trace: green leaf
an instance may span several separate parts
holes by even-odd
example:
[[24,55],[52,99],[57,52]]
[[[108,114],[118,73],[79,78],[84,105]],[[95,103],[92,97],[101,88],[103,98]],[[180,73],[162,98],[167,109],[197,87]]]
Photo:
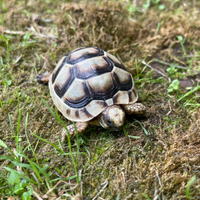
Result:
[[10,86],[12,82],[12,80],[7,80],[7,85]]
[[166,90],[170,93],[173,92],[173,88],[169,88]]
[[183,40],[183,38],[180,34],[178,37],[177,35],[177,38],[179,41],[180,42],[184,41]]
[[22,200],[31,200],[31,194],[30,196],[29,192],[24,192],[22,195]]
[[28,194],[31,196],[33,193],[33,189],[32,185],[28,185],[27,187],[28,191]]
[[28,185],[27,181],[23,179],[20,183],[20,186],[24,188],[25,187]]
[[143,4],[143,8],[146,9],[148,9],[150,7],[151,1],[152,0],[146,0],[146,2],[147,3]]
[[154,5],[155,4],[157,4],[161,1],[159,0],[153,0]]
[[177,70],[174,65],[171,65],[170,67],[165,70],[170,74],[174,74],[178,71]]
[[165,5],[162,4],[158,6],[159,10],[164,10],[165,9]]
[[169,85],[168,89],[167,89],[169,93],[175,91],[173,90],[178,90],[179,88],[179,81],[180,80],[176,79],[175,80],[174,79],[170,85]]
[[20,177],[18,176],[19,175],[13,172],[9,172],[11,173],[8,173],[8,178],[7,179],[8,183],[12,185],[17,184],[21,183],[20,182]]
[[136,8],[132,3],[128,10],[131,14],[132,13],[136,11]]
[[18,184],[14,186],[14,193],[17,194],[22,194],[24,190],[24,188],[19,184]]
[[[18,181],[18,178],[22,178],[26,180],[28,182],[38,185],[38,183],[29,178],[22,173],[24,172],[20,172],[15,170],[8,167],[4,167],[4,169],[5,169],[13,174],[12,177],[14,174],[15,178],[17,177],[16,181]],[[11,182],[13,180],[14,182],[15,179],[11,179]]]

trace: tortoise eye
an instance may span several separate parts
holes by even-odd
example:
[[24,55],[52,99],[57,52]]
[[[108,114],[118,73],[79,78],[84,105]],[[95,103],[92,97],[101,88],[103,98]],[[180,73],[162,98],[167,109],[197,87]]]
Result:
[[112,124],[111,120],[107,119],[106,121],[108,125],[112,125]]

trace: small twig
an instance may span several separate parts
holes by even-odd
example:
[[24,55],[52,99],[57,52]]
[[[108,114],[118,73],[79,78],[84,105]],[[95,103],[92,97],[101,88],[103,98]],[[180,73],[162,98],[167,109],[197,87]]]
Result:
[[34,172],[31,173],[37,183],[39,183],[39,181]]
[[170,100],[168,100],[169,108],[170,109],[168,113],[166,114],[167,116],[171,113],[172,109],[171,107]]
[[157,170],[155,170],[159,183],[160,187],[162,187],[161,181],[158,174]]
[[152,67],[144,61],[142,61],[143,64],[153,70],[160,74],[168,79],[169,82],[171,82],[171,79],[163,73],[156,69]]
[[[28,29],[33,35],[34,36],[38,38],[38,37],[41,38],[56,39],[57,39],[57,37],[53,35],[47,35],[36,32],[37,31],[33,28],[35,27],[30,27],[32,28],[28,28]],[[28,32],[18,31],[4,30],[3,32],[8,34],[17,35],[24,35]]]
[[8,34],[17,35],[24,35],[26,33],[22,31],[16,31],[4,30],[3,32]]
[[15,61],[13,64],[13,65],[17,64],[17,63],[22,57],[22,55],[20,55]]
[[54,190],[57,186],[58,185],[62,182],[64,181],[61,180],[55,184],[52,188],[50,188],[44,196],[47,195]]
[[44,199],[40,197],[39,194],[37,194],[33,189],[33,197],[34,195],[37,199],[38,200],[42,200]]
[[196,131],[198,128],[198,121],[200,120],[197,120],[197,126],[194,130]]
[[65,192],[69,191],[70,190],[71,191],[75,189],[78,185],[79,184],[68,183],[62,180],[60,180],[60,181],[56,183],[53,187],[48,190],[47,193],[42,196],[42,198],[47,198],[49,193],[50,193],[61,183],[63,183],[67,185],[67,186],[76,185],[74,187],[63,191],[62,194],[61,196],[65,196],[69,194],[63,194]]
[[121,172],[122,176],[122,180],[124,185],[125,185],[125,179],[124,172]]
[[[155,168],[155,172],[157,176],[160,187],[162,187],[162,184],[158,173],[156,169]],[[161,192],[162,196],[162,200],[164,200],[163,192]]]
[[108,181],[105,182],[100,185],[105,185],[103,187],[92,200],[95,200],[106,187],[108,185]]
[[1,190],[5,188],[10,187],[8,185],[6,186],[0,187],[0,191]]
[[48,35],[42,34],[37,32],[33,26],[30,26],[32,27],[27,29],[31,31],[32,31],[33,35],[35,36],[39,36],[39,38],[46,38],[57,39],[57,37],[53,35]]
[[74,187],[66,190],[64,191],[71,191],[75,189],[79,184],[70,184],[72,185],[76,185]]
[[[82,196],[82,181],[80,181],[80,193]],[[78,171],[80,172],[78,173],[79,175],[79,180],[81,180],[81,177],[82,169]]]
[[158,193],[158,190],[156,190],[154,194],[154,196],[153,200],[157,200],[159,196],[157,193]]

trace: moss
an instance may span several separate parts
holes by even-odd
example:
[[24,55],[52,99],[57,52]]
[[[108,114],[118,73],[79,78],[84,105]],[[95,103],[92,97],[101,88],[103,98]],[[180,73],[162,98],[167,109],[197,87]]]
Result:
[[[0,83],[0,138],[11,149],[16,148],[16,141],[14,135],[19,130],[20,146],[29,158],[36,162],[36,156],[40,166],[48,166],[47,172],[52,179],[61,178],[64,182],[74,175],[74,166],[69,154],[63,154],[49,144],[36,138],[31,132],[55,144],[59,144],[58,140],[62,126],[51,114],[41,99],[44,98],[52,109],[56,110],[50,98],[48,87],[38,84],[36,80],[37,75],[47,71],[52,71],[59,59],[74,49],[83,46],[97,46],[113,54],[123,61],[135,78],[136,86],[139,91],[139,101],[143,102],[148,108],[150,116],[146,119],[137,118],[149,134],[145,135],[141,125],[135,121],[133,115],[127,118],[129,125],[126,129],[128,135],[139,136],[139,140],[125,136],[124,132],[112,133],[99,128],[91,128],[72,143],[72,152],[78,152],[77,147],[81,153],[77,157],[74,153],[78,171],[81,176],[82,185],[72,188],[76,182],[75,178],[70,181],[71,186],[62,184],[57,187],[63,190],[71,189],[73,195],[81,194],[86,199],[91,199],[98,195],[105,199],[146,199],[145,195],[152,199],[157,195],[161,198],[170,199],[186,199],[186,185],[192,177],[197,176],[190,192],[191,199],[195,199],[199,191],[199,163],[200,155],[199,148],[200,142],[198,121],[199,117],[199,89],[182,100],[178,101],[187,91],[186,86],[194,87],[199,81],[199,56],[200,46],[197,41],[200,34],[198,27],[200,17],[197,11],[198,3],[194,6],[190,1],[186,1],[188,6],[184,7],[180,2],[172,4],[164,0],[165,12],[158,9],[157,5],[153,4],[144,11],[143,5],[147,1],[140,1],[135,10],[129,9],[130,4],[111,1],[87,2],[88,1],[66,3],[49,1],[16,1],[12,0],[3,2],[0,16],[3,26],[0,27],[1,60]],[[168,94],[167,89],[172,79],[186,80],[177,91]],[[183,44],[190,62],[186,59],[184,51],[177,38],[180,34],[184,40]],[[171,75],[165,70],[174,64],[176,70]],[[64,152],[69,153],[69,147],[67,142],[61,145]],[[41,195],[45,194],[43,186],[35,191]],[[10,155],[2,146],[0,150],[2,155]],[[1,160],[1,173],[4,166],[11,164]],[[185,101],[190,101],[192,106],[185,107]],[[68,124],[70,123],[59,113],[59,117]],[[54,189],[57,196],[62,194],[59,189]],[[18,126],[20,112],[21,119],[19,129]],[[0,183],[1,187],[5,187],[5,183]],[[29,149],[31,144],[34,152]],[[25,120],[28,119],[27,127]],[[25,132],[28,136],[28,142]]]

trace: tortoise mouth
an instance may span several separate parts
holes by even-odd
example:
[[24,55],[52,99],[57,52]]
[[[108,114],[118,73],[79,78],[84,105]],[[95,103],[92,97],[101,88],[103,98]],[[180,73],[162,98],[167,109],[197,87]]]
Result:
[[118,124],[112,124],[114,123],[110,124],[106,123],[106,124],[105,126],[105,122],[104,120],[103,124],[101,124],[104,128],[112,131],[121,131],[123,129],[124,123]]
[[124,126],[120,127],[110,127],[109,129],[113,131],[121,131],[123,127]]

